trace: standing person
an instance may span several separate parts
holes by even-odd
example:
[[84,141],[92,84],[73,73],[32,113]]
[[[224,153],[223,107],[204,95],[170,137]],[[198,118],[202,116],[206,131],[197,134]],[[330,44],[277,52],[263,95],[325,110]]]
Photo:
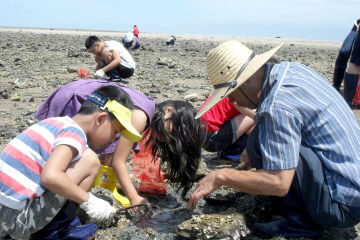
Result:
[[106,74],[112,81],[118,81],[124,79],[129,78],[133,75],[136,66],[135,62],[130,54],[120,42],[111,40],[112,41],[100,41],[99,37],[93,36],[89,36],[85,42],[85,46],[87,50],[95,55],[95,61],[97,65],[96,67],[95,76],[99,78],[104,78]]
[[168,37],[166,40],[166,44],[167,46],[172,45],[174,45],[176,40],[176,37],[172,35],[173,36]]
[[[116,209],[107,202],[94,196],[88,192],[94,181],[99,168],[99,159],[91,149],[100,149],[112,142],[117,132],[124,134],[131,140],[137,140],[141,137],[130,123],[131,114],[117,89],[112,86],[99,89],[94,93],[82,104],[78,113],[71,118],[67,116],[63,117],[48,118],[38,122],[22,132],[9,143],[0,154],[0,239],[10,237],[14,239],[29,239],[31,234],[37,232],[54,219],[69,199],[82,208],[92,219],[99,221],[105,220],[115,214]],[[69,221],[57,222],[57,227],[62,227],[66,236],[69,230],[66,226],[72,224],[72,228],[78,227],[79,223],[74,223],[68,215]],[[84,238],[89,236],[77,236]],[[89,230],[81,229],[83,232]]]
[[333,78],[333,86],[334,86],[336,90],[340,91],[340,87],[344,78],[344,76],[348,61],[350,57],[351,53],[354,43],[358,26],[360,22],[360,19],[359,19],[355,21],[353,26],[350,32],[345,39],[340,49],[338,56],[336,60]]
[[200,197],[209,194],[222,186],[227,186],[249,194],[273,196],[272,201],[274,218],[269,223],[256,223],[254,227],[255,231],[264,235],[291,237],[319,237],[323,229],[352,227],[360,221],[360,127],[353,113],[339,93],[321,75],[304,65],[292,62],[268,63],[269,58],[281,47],[276,47],[260,55],[256,54],[238,41],[228,41],[211,50],[208,55],[208,62],[207,66],[209,78],[214,88],[211,99],[201,110],[196,117],[199,117],[223,98],[228,96],[231,103],[243,107],[256,109],[255,127],[248,139],[246,148],[251,166],[257,170],[241,171],[233,169],[219,169],[212,172],[198,183],[189,202],[189,208],[194,207]]
[[138,25],[134,25],[133,31],[133,35],[137,38],[139,37],[139,30],[137,26]]
[[351,53],[350,59],[348,63],[348,66],[345,73],[344,82],[344,97],[346,101],[349,105],[351,108],[353,105],[353,100],[355,95],[359,77],[360,73],[360,28],[358,24],[356,35]]
[[[218,159],[239,162],[241,154],[246,146],[247,138],[251,131],[254,125],[254,121],[253,119],[255,112],[250,113],[245,112],[245,109],[238,109],[230,103],[228,98],[224,98],[208,111],[200,117],[207,126],[207,131],[206,140],[204,145],[204,149],[210,152],[218,152]],[[202,105],[199,110],[211,99],[209,97]],[[245,114],[251,115],[249,117]]]

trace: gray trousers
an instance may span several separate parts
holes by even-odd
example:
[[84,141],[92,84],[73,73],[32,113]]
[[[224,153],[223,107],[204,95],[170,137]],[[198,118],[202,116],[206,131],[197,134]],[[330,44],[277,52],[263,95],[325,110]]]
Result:
[[46,191],[39,197],[34,198],[28,201],[24,209],[20,210],[12,209],[0,204],[0,239],[4,239],[8,237],[15,239],[20,239],[25,240],[29,239],[32,234],[38,231],[47,225],[57,214],[61,209],[66,202],[67,199],[54,193],[50,191]]

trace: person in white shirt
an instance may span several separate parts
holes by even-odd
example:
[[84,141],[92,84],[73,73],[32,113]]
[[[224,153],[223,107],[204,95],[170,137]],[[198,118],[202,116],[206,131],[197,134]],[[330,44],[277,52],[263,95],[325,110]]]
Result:
[[112,81],[116,81],[124,79],[129,78],[133,75],[136,66],[135,62],[130,54],[123,45],[123,44],[117,41],[101,41],[98,37],[94,36],[89,36],[85,42],[85,46],[87,50],[95,55],[95,60],[97,64],[95,74],[96,77],[101,78],[108,76]]
[[122,40],[122,42],[125,48],[131,50],[135,50],[139,49],[141,45],[139,40],[133,33],[129,32],[125,34]]

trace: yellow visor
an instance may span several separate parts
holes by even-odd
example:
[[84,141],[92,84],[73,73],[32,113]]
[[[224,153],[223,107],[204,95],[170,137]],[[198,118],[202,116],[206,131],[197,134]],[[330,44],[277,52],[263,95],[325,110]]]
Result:
[[133,142],[138,142],[141,138],[141,136],[139,132],[135,129],[131,123],[131,117],[132,113],[130,110],[114,100],[107,100],[105,106],[108,110],[109,112],[113,113],[116,118],[124,128],[120,133],[123,136],[127,139]]

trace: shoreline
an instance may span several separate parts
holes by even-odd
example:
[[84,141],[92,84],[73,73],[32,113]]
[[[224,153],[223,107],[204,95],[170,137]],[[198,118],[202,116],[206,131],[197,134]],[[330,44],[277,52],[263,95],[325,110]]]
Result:
[[[264,37],[244,36],[235,36],[213,35],[206,35],[184,34],[174,34],[178,40],[187,40],[210,41],[221,42],[233,39],[238,40],[246,44],[247,43],[268,44],[268,43],[276,45],[281,43],[288,44],[297,44],[306,46],[327,47],[340,47],[342,42],[319,40],[293,39],[281,38]],[[10,27],[0,26],[0,32],[26,33],[37,34],[47,34],[54,35],[59,34],[70,35],[85,36],[93,34],[100,36],[110,36],[120,38],[127,32],[117,31],[93,30],[71,29],[34,28],[24,27]],[[170,34],[141,32],[140,34],[141,38],[151,38],[149,39],[161,38],[165,39],[172,34]]]

